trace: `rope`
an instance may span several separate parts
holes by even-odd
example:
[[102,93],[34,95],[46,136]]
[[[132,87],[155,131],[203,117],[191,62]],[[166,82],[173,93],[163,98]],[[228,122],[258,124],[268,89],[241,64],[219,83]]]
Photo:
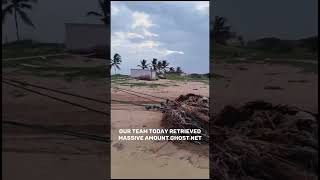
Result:
[[17,83],[24,85],[25,85],[37,88],[46,90],[54,92],[63,94],[68,95],[75,97],[82,98],[88,100],[94,101],[100,103],[109,104],[111,103],[103,100],[102,100],[89,97],[84,96],[77,94],[67,92],[59,90],[49,88],[33,84],[21,81],[15,80],[4,78],[3,79],[5,80]]
[[21,68],[19,69],[13,70],[9,72],[3,73],[2,76],[4,76],[17,72],[25,70],[23,69],[25,68]]
[[55,100],[69,104],[75,106],[83,108],[88,110],[94,112],[105,115],[109,115],[109,113],[93,109],[83,105],[71,102],[64,99],[59,98],[45,94],[46,93],[42,93],[31,89],[26,88],[22,86],[17,85],[3,80],[2,82],[6,84],[10,85],[14,87],[22,89],[33,93],[36,94],[50,98]]
[[[110,102],[102,100],[89,97],[84,96],[82,95],[71,93],[59,90],[49,88],[33,84],[25,82],[25,81],[14,80],[12,79],[3,78],[4,80],[29,86],[33,87],[50,91],[63,94],[66,95],[70,95],[70,96],[82,98],[88,100],[94,101],[99,103],[110,104]],[[145,106],[142,104],[132,103],[128,101],[112,100],[110,101],[113,101],[128,104],[130,104],[140,106]],[[130,94],[147,99],[158,103],[162,103],[161,102],[153,100],[153,99],[148,98],[141,96],[140,96],[136,94],[128,92],[125,92],[129,94]],[[120,91],[122,91],[121,89]]]
[[[83,98],[84,99],[94,101],[99,103],[110,104],[110,102],[105,101],[93,98],[80,95],[67,92],[62,91],[49,88],[44,87],[21,81],[8,79],[6,78],[2,78],[5,80],[21,84],[33,87],[50,91],[63,94],[68,95],[75,97]],[[128,101],[112,100],[111,101],[127,104],[130,104],[138,106],[144,106],[142,107],[146,106],[142,104],[132,103]]]
[[3,124],[13,125],[15,126],[19,126],[27,128],[43,130],[57,134],[59,134],[71,136],[92,140],[104,142],[109,142],[107,139],[107,137],[105,137],[89,134],[77,132],[65,130],[51,128],[39,125],[31,124],[27,124],[19,122],[13,121],[2,121]]
[[144,97],[133,93],[129,91],[121,90],[123,89],[118,89],[118,90],[132,95],[143,98],[149,100],[159,103],[161,102],[157,101],[156,101],[150,98]]
[[141,104],[134,103],[126,101],[116,100],[112,100],[112,101],[126,104],[132,104],[133,105],[145,107],[145,105]]
[[[109,104],[110,104],[110,102],[102,100],[89,97],[84,96],[77,94],[67,92],[59,90],[49,88],[33,84],[25,82],[25,81],[12,80],[12,79],[3,78],[4,80],[29,86],[33,87],[50,91],[66,95],[69,95],[75,97],[82,98],[88,100],[89,100],[100,103]],[[131,104],[139,106],[143,106],[145,105],[135,103],[131,103],[127,101],[114,100],[110,100],[113,101],[127,104]],[[154,100],[141,96],[131,93],[128,93],[134,95],[150,100],[154,101],[158,103],[161,103],[159,102]]]
[[169,100],[169,99],[157,96],[152,95],[139,92],[125,89],[117,87],[115,87],[115,89],[122,90],[122,91],[126,91],[134,93],[142,94],[143,95],[152,97],[164,100]]

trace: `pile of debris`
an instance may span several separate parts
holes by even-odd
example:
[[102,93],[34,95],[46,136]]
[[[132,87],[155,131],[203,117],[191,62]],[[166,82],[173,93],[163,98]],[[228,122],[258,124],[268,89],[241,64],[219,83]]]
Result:
[[182,95],[178,97],[175,101],[169,101],[161,107],[163,114],[162,125],[168,129],[201,129],[202,142],[209,142],[209,98],[198,95],[192,94],[188,94],[186,95]]
[[293,107],[273,104],[261,101],[257,101],[238,106],[227,106],[216,116],[212,118],[210,125],[210,156],[210,166],[212,178],[219,180],[232,180],[237,179],[242,180],[246,179],[255,180],[272,180],[277,179],[285,180],[318,179],[318,115]]
[[256,101],[234,106],[227,106],[219,113],[215,117],[211,117],[209,128],[209,98],[192,94],[188,94],[179,96],[175,101],[170,101],[163,106],[162,110],[164,114],[162,121],[164,128],[185,129],[201,129],[205,142],[209,142],[209,130],[210,128],[210,164],[211,178],[219,180],[298,180],[304,179],[318,180],[318,115],[295,107],[280,105],[275,105],[262,101]]

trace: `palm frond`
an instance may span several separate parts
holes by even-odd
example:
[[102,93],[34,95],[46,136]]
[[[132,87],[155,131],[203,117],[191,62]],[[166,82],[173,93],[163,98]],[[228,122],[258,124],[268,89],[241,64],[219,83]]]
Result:
[[12,14],[13,10],[13,5],[11,4],[12,5],[8,5],[7,7],[2,10],[2,23],[4,23],[5,19],[5,18],[8,14]]
[[35,27],[31,20],[26,13],[19,9],[17,9],[17,11],[24,23],[25,23],[30,26]]
[[120,70],[120,66],[119,66],[121,63],[122,62],[121,57],[117,52],[116,55],[115,53],[112,60],[111,58],[111,65],[110,63],[111,68],[114,67],[115,67],[115,68]]
[[107,13],[108,10],[107,9],[108,5],[106,0],[100,0],[99,2],[100,8],[105,17],[109,16],[108,15],[108,11]]
[[87,11],[87,16],[95,16],[102,17],[102,14],[92,11],[88,12]]
[[101,13],[100,11],[100,13],[93,11],[88,12],[87,15],[87,16],[91,15],[101,17],[103,17],[99,19],[105,24],[109,24],[110,23],[108,19],[108,18],[110,15],[109,11],[108,10],[108,1],[106,0],[98,0]]
[[21,3],[20,7],[22,8],[26,8],[27,9],[32,10],[32,5],[24,3]]
[[120,55],[116,53],[113,58],[113,61],[120,64],[122,62],[121,57]]

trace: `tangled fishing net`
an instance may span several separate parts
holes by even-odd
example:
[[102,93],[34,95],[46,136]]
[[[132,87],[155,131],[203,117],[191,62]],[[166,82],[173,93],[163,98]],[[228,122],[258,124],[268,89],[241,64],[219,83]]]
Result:
[[182,95],[175,100],[166,104],[163,109],[163,117],[162,122],[164,127],[169,128],[181,129],[186,128],[197,128],[202,130],[205,142],[209,142],[209,138],[208,134],[210,128],[210,173],[212,179],[221,180],[318,180],[318,115],[298,108],[284,105],[276,105],[262,101],[256,101],[234,106],[227,106],[219,113],[211,118],[209,127],[209,98],[191,94],[186,95]]
[[303,179],[314,180],[318,179],[318,115],[293,107],[279,105],[275,105],[261,101],[254,101],[238,107],[232,106],[225,107],[217,116],[212,118],[213,120],[210,130],[210,166],[212,178],[219,180],[233,180],[237,179],[242,180],[246,179],[253,180],[301,180]]
[[209,142],[209,98],[198,95],[192,94],[188,94],[186,95],[182,95],[178,97],[175,101],[168,101],[162,108],[163,115],[162,124],[165,128],[170,129],[201,129],[202,142]]

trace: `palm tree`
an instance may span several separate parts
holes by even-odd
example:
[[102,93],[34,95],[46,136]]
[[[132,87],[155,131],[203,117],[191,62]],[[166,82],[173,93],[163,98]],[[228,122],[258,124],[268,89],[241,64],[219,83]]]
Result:
[[177,67],[176,69],[176,73],[180,74],[184,72],[182,70],[181,67]]
[[162,62],[160,61],[158,61],[156,67],[157,70],[159,74],[163,72],[161,72],[162,70]]
[[27,14],[24,10],[25,9],[32,10],[32,5],[29,3],[34,3],[38,1],[34,0],[9,0],[11,1],[6,1],[2,3],[8,5],[3,9],[2,10],[2,23],[4,23],[5,17],[6,15],[11,14],[13,13],[15,22],[16,32],[17,40],[20,40],[19,30],[18,21],[18,15],[22,20],[23,22],[30,26],[35,27],[31,20]]
[[226,23],[227,23],[227,19],[225,17],[215,16],[213,31],[213,41],[220,44],[226,44],[226,41],[231,38],[233,37],[233,33],[229,30],[231,30],[231,26],[227,26]]
[[157,59],[155,58],[153,58],[152,63],[153,70],[155,70],[156,72],[157,68]]
[[99,4],[101,12],[99,12],[91,11],[87,12],[87,16],[94,16],[99,17],[102,22],[107,25],[109,24],[109,20],[108,20],[110,15],[107,8],[109,5],[108,6],[108,1],[106,0],[98,0],[99,2]]
[[111,58],[111,69],[113,66],[115,70],[115,74],[116,74],[116,70],[119,69],[120,71],[120,66],[119,66],[121,63],[122,62],[121,57],[117,52],[116,55],[115,53],[112,60]]
[[164,70],[165,73],[167,68],[168,68],[169,64],[166,60],[163,60],[162,62],[162,66],[161,64],[163,70]]
[[147,60],[145,60],[143,59],[140,63],[142,64],[138,65],[139,68],[140,66],[143,70],[148,68],[149,64],[147,64]]
[[175,71],[174,67],[170,67],[169,69],[169,73],[174,73]]

